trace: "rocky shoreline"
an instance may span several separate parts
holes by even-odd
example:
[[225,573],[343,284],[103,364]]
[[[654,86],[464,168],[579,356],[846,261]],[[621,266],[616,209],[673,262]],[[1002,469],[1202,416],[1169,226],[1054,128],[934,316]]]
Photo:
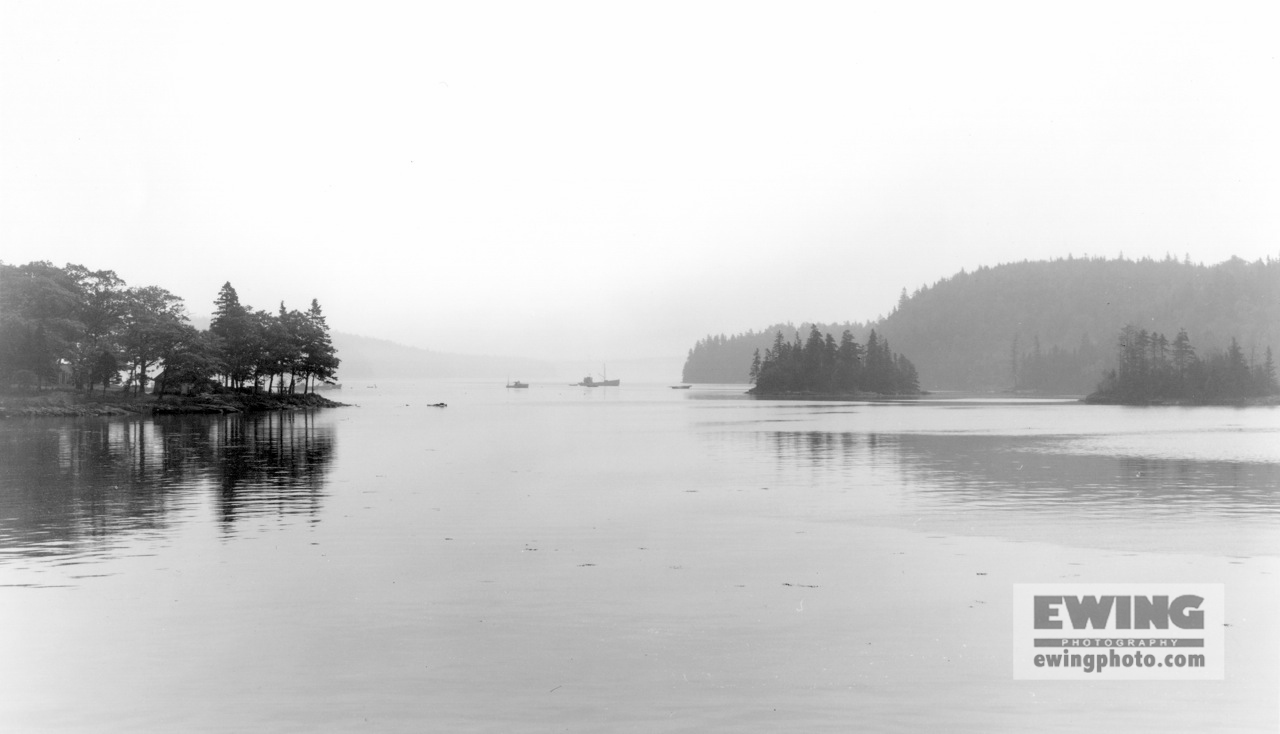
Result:
[[67,417],[196,414],[221,414],[342,407],[346,405],[315,394],[297,395],[274,395],[226,392],[184,396],[168,395],[159,397],[147,396],[136,397],[120,395],[92,396],[79,393],[58,391],[28,396],[0,396],[0,418],[17,417]]

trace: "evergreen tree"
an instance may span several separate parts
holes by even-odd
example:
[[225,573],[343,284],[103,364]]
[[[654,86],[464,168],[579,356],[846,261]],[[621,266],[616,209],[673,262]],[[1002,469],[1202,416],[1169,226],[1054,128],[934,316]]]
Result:
[[1142,331],[1128,324],[1122,329],[1117,348],[1117,368],[1105,373],[1097,391],[1089,397],[1094,401],[1111,401],[1137,404],[1169,400],[1200,402],[1238,401],[1253,397],[1262,397],[1280,392],[1276,385],[1269,346],[1263,364],[1250,364],[1234,336],[1225,351],[1212,354],[1204,361],[1198,358],[1185,330],[1180,330],[1171,345],[1162,333]]
[[1174,382],[1175,386],[1174,391],[1179,397],[1191,397],[1192,391],[1191,372],[1196,361],[1195,351],[1191,344],[1185,328],[1181,328],[1172,343],[1172,364],[1175,378]]
[[[1225,349],[1232,334],[1247,348],[1257,344],[1257,362],[1261,362],[1263,346],[1280,342],[1280,259],[1273,258],[1252,262],[1234,259],[1211,267],[1174,260],[1125,260],[1077,257],[1050,261],[1012,263],[959,274],[920,289],[890,315],[871,323],[818,326],[837,335],[847,327],[864,346],[870,329],[892,336],[895,347],[909,356],[925,376],[924,383],[952,389],[987,389],[1008,387],[1019,376],[1022,358],[1031,352],[1033,334],[1039,336],[1046,361],[1038,377],[1046,381],[1040,389],[1061,393],[1087,393],[1103,370],[1116,366],[1111,342],[1128,317],[1150,330],[1167,335],[1185,329],[1202,355]],[[754,348],[764,352],[779,328],[790,341],[797,329],[788,323],[729,337],[724,343],[697,350],[686,365],[686,382],[745,382]],[[1016,349],[1009,343],[1016,335]]]
[[1019,336],[1015,333],[1011,343],[1009,365],[1011,381],[1015,390],[1021,388],[1019,365]]
[[846,392],[855,390],[860,380],[861,368],[861,349],[850,331],[846,329],[842,334],[840,343],[836,350],[836,391]]
[[1264,363],[1258,367],[1254,377],[1254,387],[1253,392],[1257,395],[1268,395],[1280,392],[1280,387],[1277,383],[1276,372],[1271,348],[1268,346],[1265,351]]
[[336,350],[333,345],[326,320],[317,299],[312,299],[310,307],[299,323],[303,355],[298,372],[305,377],[305,388],[308,392],[313,389],[313,380],[329,383],[333,380],[341,361],[336,355]]
[[[302,328],[303,316],[296,311],[289,312],[281,301],[277,315],[273,316],[264,312],[258,313],[259,329],[264,336],[263,351],[257,367],[256,376],[267,378],[267,392],[272,392],[277,379],[279,383],[275,388],[281,395],[291,391],[293,381],[292,377],[301,367],[303,359],[303,339]],[[290,388],[286,390],[284,377],[286,373],[290,375]]]
[[262,375],[284,375],[331,380],[340,364],[317,301],[306,314],[282,309],[279,318],[244,307],[230,282],[220,288],[210,329],[205,333],[189,326],[181,298],[157,286],[130,288],[112,270],[93,270],[71,263],[62,269],[44,261],[16,267],[0,262],[0,385],[17,384],[40,387],[68,373],[78,390],[102,384],[104,390],[119,380],[120,368],[130,370],[129,387],[144,393],[153,371],[164,368],[156,392],[162,395],[170,385],[204,383],[213,375],[223,375],[229,385],[240,387]]
[[824,353],[824,342],[821,332],[815,327],[811,327],[810,333],[803,348],[803,359],[800,378],[803,384],[810,385],[821,390],[822,378],[822,365]]
[[244,383],[255,376],[264,345],[262,322],[245,306],[241,304],[237,292],[228,281],[220,290],[215,302],[215,309],[209,330],[213,336],[217,356],[223,366],[228,386],[242,388]]
[[846,329],[839,343],[829,334],[823,334],[814,327],[804,342],[787,343],[781,331],[776,333],[773,347],[766,350],[763,357],[756,351],[750,370],[755,387],[749,392],[760,395],[811,394],[850,394],[856,391],[906,395],[919,393],[919,378],[915,367],[905,356],[892,353],[885,340],[873,331],[867,344],[865,368],[861,356],[864,352]]

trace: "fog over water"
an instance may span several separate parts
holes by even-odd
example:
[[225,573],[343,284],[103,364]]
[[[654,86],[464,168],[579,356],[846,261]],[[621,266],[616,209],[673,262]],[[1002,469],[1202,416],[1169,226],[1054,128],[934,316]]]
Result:
[[[0,732],[776,732],[1275,731],[1280,728],[1280,499],[1280,422],[1275,409],[1087,406],[1064,400],[774,401],[745,398],[743,384],[668,389],[697,339],[782,323],[870,321],[893,310],[901,292],[998,263],[1083,256],[1250,262],[1280,255],[1280,109],[1276,3],[807,3],[290,3],[0,3],[0,262],[76,263],[175,292],[201,327],[226,281],[252,309],[304,309],[317,298],[346,360],[339,409],[251,415],[0,419]],[[1011,636],[1017,583],[1221,584],[1224,681],[1014,681]],[[606,371],[621,387],[569,387]],[[1226,326],[1241,303],[1221,298]],[[369,338],[433,351],[427,358]]]
[[1185,3],[950,3],[761,5],[660,3],[624,6],[572,3],[393,3],[357,10],[334,5],[293,6],[6,3],[0,10],[0,156],[0,258],[11,264],[43,259],[115,270],[132,285],[161,285],[184,297],[193,313],[207,315],[220,285],[230,280],[250,306],[302,308],[318,297],[335,329],[447,352],[566,359],[585,365],[636,358],[680,358],[698,337],[781,322],[867,320],[891,311],[900,293],[985,264],[1076,255],[1189,258],[1204,263],[1276,255],[1280,105],[1269,91],[1280,86],[1272,39],[1278,10],[1270,3],[1235,4],[1228,12]]

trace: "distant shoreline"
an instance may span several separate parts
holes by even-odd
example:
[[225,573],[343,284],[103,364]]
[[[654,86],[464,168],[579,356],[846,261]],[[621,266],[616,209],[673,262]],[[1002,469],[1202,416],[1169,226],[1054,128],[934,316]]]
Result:
[[750,390],[745,393],[753,398],[772,399],[800,399],[823,400],[914,400],[931,395],[926,390],[913,394],[887,394],[867,392],[834,393],[822,392],[792,392],[758,393]]
[[0,418],[19,417],[74,417],[187,414],[223,414],[316,409],[320,408],[343,407],[347,405],[315,394],[278,395],[262,393],[219,392],[190,396],[167,395],[156,397],[151,395],[129,396],[119,393],[104,396],[57,390],[30,395],[0,395]]
[[1106,396],[1090,395],[1080,399],[1081,403],[1093,405],[1118,405],[1134,407],[1271,407],[1280,406],[1280,395],[1276,395],[1228,400],[1213,400],[1199,401],[1190,399],[1158,398],[1141,401],[1116,399]]

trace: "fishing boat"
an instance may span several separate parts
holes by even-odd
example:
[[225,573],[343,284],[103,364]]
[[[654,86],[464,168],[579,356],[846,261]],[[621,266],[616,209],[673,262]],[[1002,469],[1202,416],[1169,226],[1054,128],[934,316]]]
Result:
[[518,381],[510,382],[505,386],[508,388],[528,388],[530,384],[516,380]]
[[683,384],[685,385],[671,385],[669,388],[679,390],[686,390],[691,388],[691,385]]
[[603,379],[596,381],[593,377],[589,376],[584,377],[580,383],[577,383],[573,386],[594,387],[615,387],[620,386],[620,379],[615,379],[611,380],[607,378],[607,366],[603,372]]
[[602,365],[602,380],[596,384],[606,387],[615,387],[620,385],[620,379],[609,380],[607,377],[607,365]]

